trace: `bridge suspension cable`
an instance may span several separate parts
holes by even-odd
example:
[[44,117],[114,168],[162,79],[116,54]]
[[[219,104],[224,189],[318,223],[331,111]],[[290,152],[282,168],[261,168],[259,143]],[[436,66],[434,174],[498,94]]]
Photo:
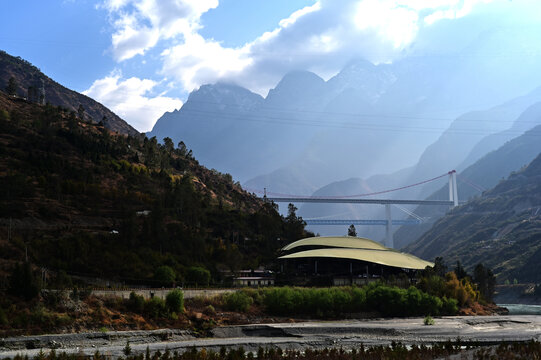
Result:
[[[449,172],[446,173],[433,178],[422,181],[412,184],[391,189],[368,193],[349,195],[323,196],[317,196],[318,199],[344,199],[351,198],[372,196],[402,190],[413,187],[422,185],[439,179],[448,176]],[[265,190],[263,191],[254,189],[246,188],[246,190],[251,192],[280,197],[295,198],[306,198],[307,196],[303,195],[299,195],[279,193],[269,192]],[[314,196],[308,196],[310,197],[317,198]]]

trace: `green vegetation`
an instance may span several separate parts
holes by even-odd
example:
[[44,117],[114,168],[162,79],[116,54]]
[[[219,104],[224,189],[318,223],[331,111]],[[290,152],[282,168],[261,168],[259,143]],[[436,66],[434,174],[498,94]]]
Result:
[[187,269],[186,276],[186,280],[188,284],[198,286],[208,286],[210,281],[211,273],[206,269],[201,267],[193,266]]
[[227,310],[241,312],[246,312],[253,303],[253,298],[245,292],[241,291],[237,291],[223,296],[224,305]]
[[182,142],[176,149],[170,139],[165,139],[163,146],[155,139],[117,135],[97,124],[89,122],[85,111],[85,122],[74,112],[61,107],[41,106],[12,99],[0,93],[0,188],[8,190],[0,192],[0,217],[14,222],[9,240],[7,230],[0,233],[0,270],[10,271],[12,260],[22,262],[27,253],[35,273],[37,266],[49,269],[44,287],[52,285],[56,279],[64,281],[58,274],[115,279],[122,283],[156,286],[191,285],[204,286],[221,281],[219,269],[253,268],[271,263],[280,245],[276,238],[288,243],[308,235],[304,230],[304,223],[292,207],[287,217],[280,216],[275,205],[261,200],[246,192],[228,175],[202,167]]
[[427,315],[424,319],[423,321],[424,325],[430,326],[428,325],[434,325],[435,323],[434,319],[429,315]]
[[184,310],[184,297],[182,291],[175,289],[167,294],[166,297],[166,304],[167,308],[170,313],[181,314]]
[[266,312],[272,315],[291,316],[297,315],[321,318],[337,317],[352,313],[371,312],[377,312],[384,316],[453,315],[457,313],[458,307],[455,299],[445,297],[441,298],[423,292],[412,286],[407,289],[402,289],[395,286],[389,286],[382,283],[373,283],[362,288],[354,287],[310,288],[285,287],[267,288],[249,292],[240,291],[226,296],[224,300],[228,308],[233,306],[228,305],[228,301],[239,303],[245,301],[242,305],[249,306],[245,299],[251,296],[255,304],[263,304]]

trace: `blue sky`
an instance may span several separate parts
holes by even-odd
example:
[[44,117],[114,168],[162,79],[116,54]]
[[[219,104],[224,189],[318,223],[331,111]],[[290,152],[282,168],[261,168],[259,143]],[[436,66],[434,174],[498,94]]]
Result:
[[[264,96],[287,71],[302,69],[314,71],[327,80],[353,58],[363,57],[375,63],[392,61],[420,44],[433,51],[438,51],[439,38],[429,36],[434,24],[485,14],[488,22],[493,24],[499,21],[527,21],[541,23],[541,8],[538,1],[530,0],[208,0],[29,0],[11,1],[3,0],[0,4],[3,16],[0,25],[0,49],[30,61],[53,79],[70,88],[85,93],[108,106],[140,131],[148,131],[163,112],[179,108],[190,92],[203,84],[224,81],[234,82]],[[476,21],[471,28],[451,28],[449,37],[472,36],[481,28]],[[457,39],[445,41],[445,49]]]

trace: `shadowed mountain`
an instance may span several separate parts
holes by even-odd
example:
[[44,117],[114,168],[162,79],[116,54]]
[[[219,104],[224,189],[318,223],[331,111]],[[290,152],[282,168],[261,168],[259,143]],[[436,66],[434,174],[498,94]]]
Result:
[[[492,189],[485,192],[480,196],[452,210],[439,220],[416,242],[407,247],[406,250],[429,260],[441,255],[450,265],[459,259],[467,269],[471,270],[477,263],[483,263],[492,269],[500,282],[517,279],[521,282],[540,282],[541,264],[539,257],[541,253],[541,173],[541,155],[537,155],[529,165],[521,170],[513,173],[506,179],[501,181]],[[541,126],[528,136],[535,137],[538,143]],[[490,171],[491,167],[485,165],[485,170]],[[514,151],[510,151],[506,154],[511,155]]]
[[[541,134],[541,124],[519,136],[509,141],[498,149],[489,153],[459,173],[457,178],[459,186],[459,198],[465,200],[481,194],[484,189],[489,189],[495,185],[513,171],[517,171],[535,158],[541,151],[541,142],[539,138]],[[426,219],[425,223],[415,227],[403,227],[395,232],[395,243],[398,248],[404,247],[418,239],[431,228],[438,219],[445,215],[449,208],[433,206],[429,207],[420,206],[413,210],[415,214]],[[448,189],[445,185],[426,199],[448,199]]]

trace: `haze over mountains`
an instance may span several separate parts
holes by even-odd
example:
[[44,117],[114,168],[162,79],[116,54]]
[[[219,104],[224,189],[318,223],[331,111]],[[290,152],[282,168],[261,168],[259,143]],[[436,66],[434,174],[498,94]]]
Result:
[[[182,140],[205,165],[230,173],[250,191],[261,192],[265,187],[269,194],[316,195],[354,195],[402,186],[437,176],[453,169],[463,170],[486,154],[539,123],[539,117],[522,114],[528,107],[541,100],[541,71],[533,62],[539,55],[529,53],[524,62],[504,56],[501,49],[506,48],[512,54],[526,52],[529,35],[520,34],[518,27],[482,32],[461,48],[431,49],[433,53],[427,54],[421,38],[403,58],[392,63],[375,65],[362,59],[351,61],[337,74],[326,81],[312,72],[298,71],[289,73],[264,97],[238,86],[224,83],[205,85],[193,92],[182,108],[161,117],[148,135],[160,140],[167,136],[177,142]],[[381,209],[356,207],[305,205],[298,211],[304,218],[381,218]],[[389,195],[405,198],[425,198],[442,186],[444,181]],[[344,233],[336,228],[312,227],[314,231],[324,234]],[[382,230],[362,229],[363,235],[381,238]],[[447,31],[446,24],[435,26],[435,33]],[[397,217],[406,215],[397,210]]]

